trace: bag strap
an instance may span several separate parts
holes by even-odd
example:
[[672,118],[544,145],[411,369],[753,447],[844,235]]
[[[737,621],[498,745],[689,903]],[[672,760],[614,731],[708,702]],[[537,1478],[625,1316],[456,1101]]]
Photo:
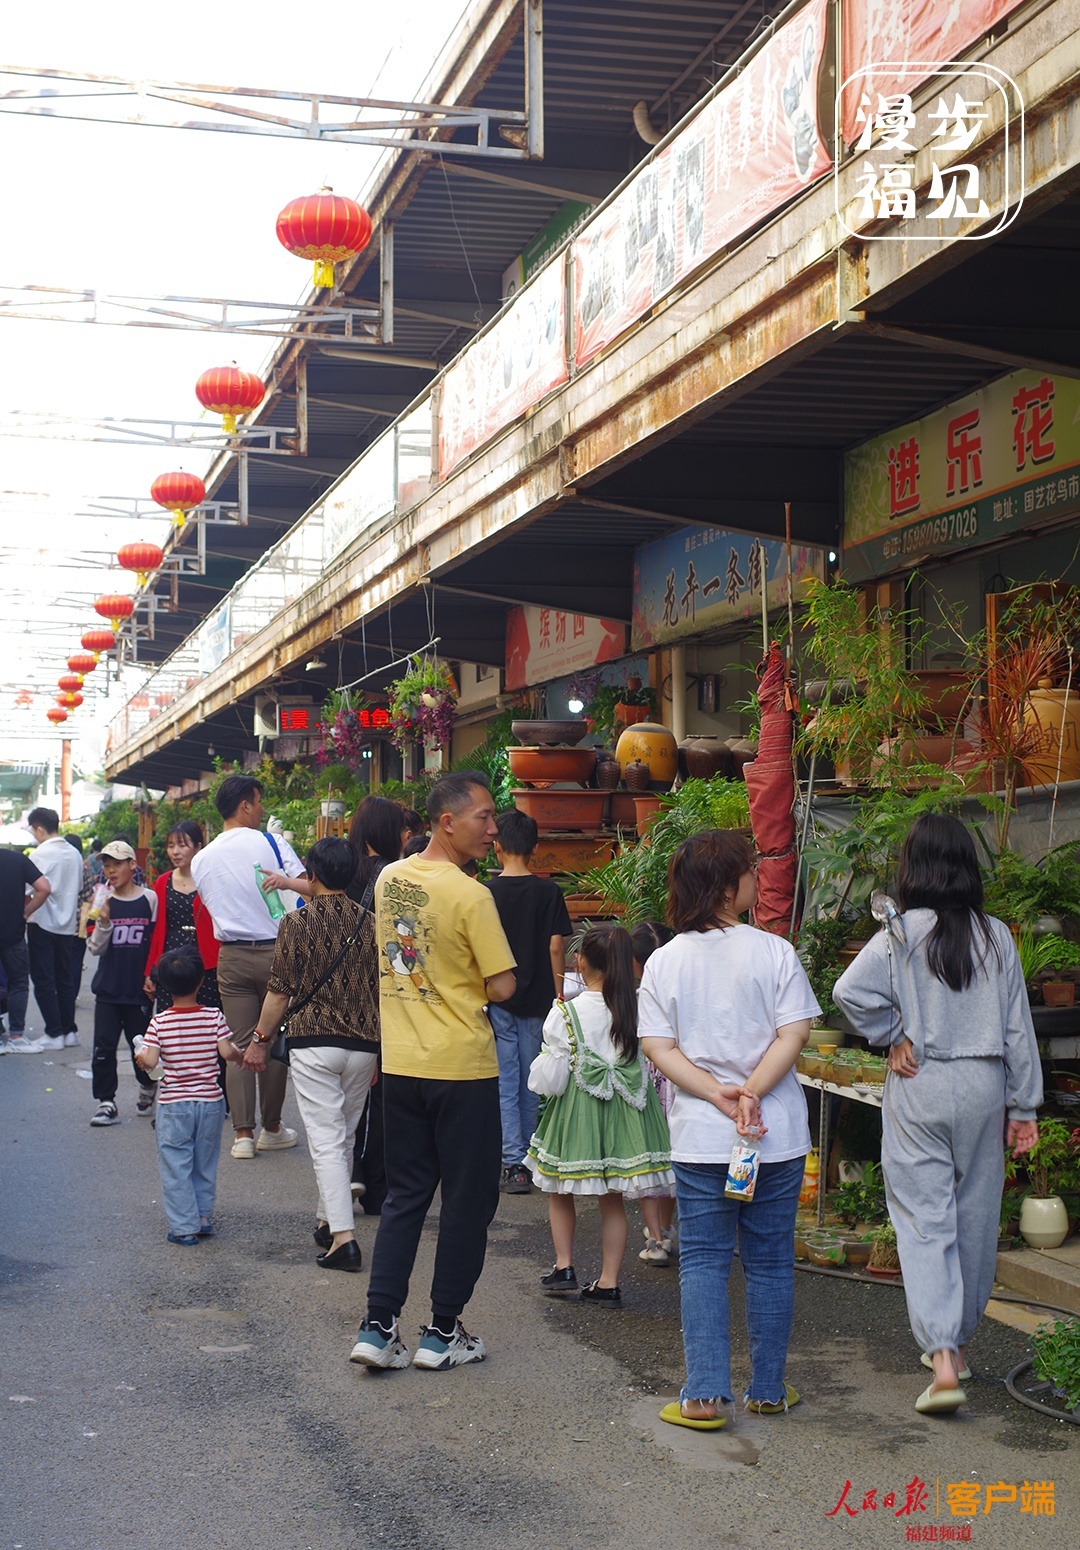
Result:
[[269,830],[263,831],[274,853],[277,863],[277,868],[279,872],[284,870],[281,853],[274,836]]
[[286,1019],[291,1019],[300,1009],[308,1004],[314,996],[327,982],[333,975],[351,947],[355,945],[358,939],[363,921],[362,918],[349,936],[326,972],[312,988],[299,1000],[289,1005],[286,1015]]

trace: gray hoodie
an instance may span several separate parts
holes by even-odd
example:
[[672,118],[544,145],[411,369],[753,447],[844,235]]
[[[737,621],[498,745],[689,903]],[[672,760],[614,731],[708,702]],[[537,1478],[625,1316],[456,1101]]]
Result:
[[[893,1045],[905,1036],[912,1042],[915,1061],[990,1057],[1003,1059],[1006,1071],[1006,1105],[1009,1119],[1030,1120],[1044,1097],[1036,1037],[1016,947],[1006,925],[990,917],[990,927],[1001,965],[989,949],[967,990],[955,991],[933,975],[927,962],[926,942],[936,922],[936,911],[913,908],[902,915],[906,945],[884,931],[870,941],[836,983],[832,998],[862,1036],[877,1045]],[[976,948],[982,944],[976,932]]]

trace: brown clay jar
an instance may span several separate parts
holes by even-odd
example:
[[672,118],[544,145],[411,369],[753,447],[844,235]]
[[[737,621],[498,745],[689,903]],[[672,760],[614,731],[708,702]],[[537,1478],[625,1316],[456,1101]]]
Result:
[[644,792],[648,790],[651,776],[649,766],[640,760],[634,760],[625,765],[624,778],[627,790],[631,792]]

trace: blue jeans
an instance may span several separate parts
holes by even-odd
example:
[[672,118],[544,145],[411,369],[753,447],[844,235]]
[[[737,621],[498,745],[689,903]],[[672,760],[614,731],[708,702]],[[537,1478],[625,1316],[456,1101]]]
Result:
[[502,1167],[507,1168],[522,1164],[537,1122],[539,1096],[528,1089],[529,1068],[541,1049],[544,1017],[517,1016],[497,1005],[490,1005],[488,1014],[494,1032],[499,1069],[499,1094],[502,1129]]
[[745,1397],[774,1404],[785,1396],[784,1374],[794,1306],[794,1222],[806,1159],[760,1165],[754,1200],[748,1203],[726,1198],[727,1165],[673,1162],[679,1215],[681,1313],[687,1376],[680,1399],[731,1400],[728,1280],[736,1236],[746,1285],[746,1311],[751,1357],[751,1379]]
[[199,1231],[200,1219],[211,1218],[215,1201],[216,1176],[225,1108],[224,1099],[217,1101],[196,1101],[158,1102],[155,1130],[164,1207],[170,1230],[177,1235],[194,1235]]

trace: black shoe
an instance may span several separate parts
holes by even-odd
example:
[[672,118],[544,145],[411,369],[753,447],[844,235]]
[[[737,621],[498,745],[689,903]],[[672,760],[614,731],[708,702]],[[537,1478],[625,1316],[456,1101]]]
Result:
[[331,1250],[333,1240],[333,1235],[327,1223],[320,1223],[313,1231],[313,1237],[316,1244],[325,1251]]
[[573,1266],[563,1268],[553,1267],[551,1271],[540,1278],[540,1284],[545,1293],[549,1295],[560,1295],[574,1292],[578,1290],[578,1284]]
[[532,1188],[530,1176],[526,1168],[521,1164],[503,1168],[500,1183],[500,1190],[505,1193],[512,1194],[530,1194]]
[[316,1260],[319,1266],[326,1269],[355,1273],[360,1271],[362,1266],[362,1257],[360,1248],[354,1240],[348,1240],[334,1250],[317,1255]]
[[618,1287],[610,1288],[601,1288],[597,1281],[580,1288],[580,1300],[607,1304],[621,1305],[621,1292]]

